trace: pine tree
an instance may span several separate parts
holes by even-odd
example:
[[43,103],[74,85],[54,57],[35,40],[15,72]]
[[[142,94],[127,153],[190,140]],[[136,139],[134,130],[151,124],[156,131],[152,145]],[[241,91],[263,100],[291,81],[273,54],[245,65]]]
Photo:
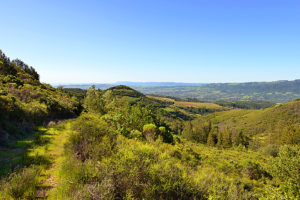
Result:
[[226,128],[222,130],[223,134],[223,136],[222,147],[226,148],[230,148],[232,145],[232,134],[230,130],[228,129],[230,128]]
[[209,133],[207,140],[207,145],[210,146],[214,146],[217,144],[218,138],[217,140],[218,132],[216,128],[213,128]]
[[217,146],[219,147],[223,147],[223,132],[222,131],[218,131],[217,138]]

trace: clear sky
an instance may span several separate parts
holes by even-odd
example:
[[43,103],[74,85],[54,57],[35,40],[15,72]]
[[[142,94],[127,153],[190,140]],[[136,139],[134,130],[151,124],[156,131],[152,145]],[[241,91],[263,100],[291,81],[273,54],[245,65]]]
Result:
[[159,81],[190,82],[237,82],[258,81],[291,80],[300,78],[300,0],[93,0],[83,0],[79,1],[71,0],[0,0],[0,17],[1,21],[0,38],[0,48],[11,58],[19,58],[35,68],[40,73],[42,82],[55,83],[97,83],[121,81]]

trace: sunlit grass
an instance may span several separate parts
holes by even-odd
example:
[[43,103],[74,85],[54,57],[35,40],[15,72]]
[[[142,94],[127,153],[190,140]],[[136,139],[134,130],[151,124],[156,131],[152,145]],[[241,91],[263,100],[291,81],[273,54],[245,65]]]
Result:
[[[2,180],[1,187],[12,188],[11,190],[1,190],[0,195],[0,199],[21,198],[25,198],[26,195],[30,194],[32,198],[37,196],[44,198],[50,194],[52,190],[59,181],[59,175],[58,170],[64,158],[63,155],[63,146],[69,133],[68,128],[71,126],[67,123],[53,128],[37,127],[36,132],[26,139],[10,144],[11,150],[7,149],[5,150],[1,149],[0,154],[0,159],[7,158],[7,168],[1,168],[0,172],[3,175],[9,172],[11,166],[29,166],[25,168],[29,170],[33,168],[39,172],[37,173],[31,173],[36,178],[35,186],[31,187],[28,187],[29,192],[25,189],[24,191],[17,188],[22,188],[21,182],[17,184],[14,180],[18,179],[2,176]],[[22,170],[17,170],[15,173],[18,177],[22,178]],[[10,191],[18,190],[19,192],[15,194]]]
[[210,103],[194,102],[190,102],[178,101],[173,102],[176,104],[174,105],[180,105],[192,107],[199,108],[215,109],[223,109],[223,107],[214,103]]

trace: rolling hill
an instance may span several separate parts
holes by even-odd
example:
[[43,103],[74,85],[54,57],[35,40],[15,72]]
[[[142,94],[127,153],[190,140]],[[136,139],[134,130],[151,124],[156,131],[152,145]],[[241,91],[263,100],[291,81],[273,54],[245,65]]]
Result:
[[180,87],[176,86],[172,87],[144,87],[138,86],[134,88],[146,94],[151,94],[168,96],[172,96],[182,98],[196,98],[202,100],[212,101],[223,100],[229,101],[244,100],[258,100],[269,101],[277,103],[282,102],[280,103],[291,101],[297,98],[300,98],[300,79],[292,81],[285,81],[263,82],[236,83],[221,83],[205,84],[198,86],[186,86]]
[[[129,86],[145,94],[169,96],[180,98],[194,98],[199,100],[212,101],[218,101],[222,100],[229,101],[245,100],[256,101],[267,101],[277,103],[282,103],[290,101],[300,97],[300,79],[292,81],[285,81],[263,82],[232,83],[212,83],[208,84],[186,83],[174,83],[152,82],[148,83],[138,82],[119,82]],[[69,85],[61,85],[66,88],[78,88],[87,89],[93,84],[73,84]],[[118,83],[111,84],[94,84],[96,88],[105,89],[118,85]]]

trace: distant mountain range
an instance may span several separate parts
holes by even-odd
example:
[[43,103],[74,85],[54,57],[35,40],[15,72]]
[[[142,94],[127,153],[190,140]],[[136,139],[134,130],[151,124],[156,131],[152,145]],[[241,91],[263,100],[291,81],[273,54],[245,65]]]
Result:
[[224,100],[228,101],[245,100],[260,100],[276,102],[285,102],[300,98],[300,79],[292,81],[283,80],[270,82],[257,82],[235,83],[189,83],[167,82],[118,82],[110,84],[78,84],[60,85],[66,88],[75,88],[88,89],[91,85],[95,85],[96,88],[105,89],[118,85],[127,85],[143,93],[148,94],[170,96],[182,98],[196,98],[202,100],[211,101]]
[[191,83],[173,82],[135,82],[124,81],[120,81],[115,83],[115,84],[120,85],[134,86],[141,87],[169,87],[186,86],[199,86],[208,83]]
[[132,87],[174,87],[193,86],[199,86],[205,84],[209,84],[207,83],[193,83],[173,82],[138,82],[122,81],[118,81],[114,83],[96,83],[70,84],[53,84],[54,87],[62,86],[65,88],[75,88],[88,89],[91,85],[95,85],[97,89],[98,88],[103,89],[107,89],[107,88],[119,85],[126,85]]

